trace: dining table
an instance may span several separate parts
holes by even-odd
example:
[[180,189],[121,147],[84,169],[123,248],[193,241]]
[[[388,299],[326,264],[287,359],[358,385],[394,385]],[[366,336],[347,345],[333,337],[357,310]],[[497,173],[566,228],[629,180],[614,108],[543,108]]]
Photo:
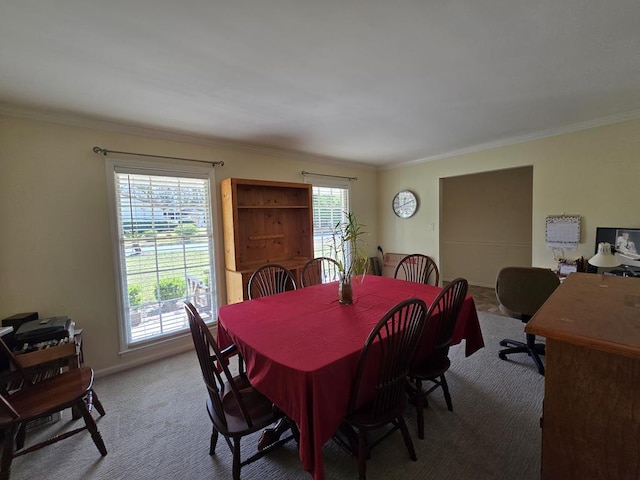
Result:
[[[366,339],[373,328],[393,306],[406,299],[416,297],[422,299],[429,307],[441,291],[440,287],[379,276],[367,275],[353,280],[353,303],[347,306],[338,302],[338,282],[321,284],[220,307],[218,314],[217,341],[221,347],[236,344],[245,361],[246,373],[253,387],[263,394],[297,424],[299,431],[299,454],[303,467],[317,480],[324,479],[322,447],[334,434],[346,415],[358,361]],[[452,344],[465,343],[465,355],[469,356],[484,346],[482,334],[473,298],[467,295],[457,318]],[[430,321],[424,331],[415,355],[426,358],[433,351],[437,321]]]

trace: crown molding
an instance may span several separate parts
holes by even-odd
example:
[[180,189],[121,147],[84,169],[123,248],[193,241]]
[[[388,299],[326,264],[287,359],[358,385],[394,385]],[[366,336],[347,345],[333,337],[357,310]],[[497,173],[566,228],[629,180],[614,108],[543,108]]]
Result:
[[57,111],[24,107],[12,104],[0,103],[0,115],[31,120],[65,125],[149,138],[200,145],[234,151],[248,152],[300,161],[305,161],[339,166],[372,170],[378,170],[379,167],[359,162],[336,157],[326,156],[254,144],[230,141],[210,136],[192,134],[117,122],[71,113],[64,113]]
[[387,166],[380,167],[380,170],[389,170],[397,168],[415,165],[429,162],[463,155],[476,153],[497,148],[536,140],[548,137],[577,132],[594,128],[632,120],[640,119],[640,110],[613,115],[592,120],[573,124],[523,135],[511,137],[476,145],[431,156]]
[[0,115],[85,128],[156,139],[201,145],[233,151],[248,152],[293,160],[378,171],[390,170],[483,151],[589,129],[636,119],[640,119],[640,110],[603,117],[596,119],[523,135],[511,137],[450,151],[435,155],[389,165],[373,165],[337,157],[326,156],[260,145],[225,140],[216,137],[192,134],[135,125],[101,119],[94,117],[43,109],[37,109],[0,102]]

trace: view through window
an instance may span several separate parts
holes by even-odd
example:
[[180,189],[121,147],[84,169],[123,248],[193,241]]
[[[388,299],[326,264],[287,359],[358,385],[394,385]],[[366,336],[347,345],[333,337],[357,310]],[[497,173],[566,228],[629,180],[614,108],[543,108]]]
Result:
[[344,220],[346,214],[349,210],[349,194],[348,185],[344,187],[328,186],[313,186],[313,216],[314,238],[314,256],[319,257],[323,256],[335,259],[335,253],[331,250],[332,240],[332,233],[336,225]]
[[189,329],[183,302],[192,301],[205,320],[213,321],[216,310],[213,277],[213,236],[210,195],[210,180],[208,175],[167,174],[143,172],[120,167],[115,169],[115,206],[117,215],[120,277],[122,295],[123,327],[125,346],[177,333]]

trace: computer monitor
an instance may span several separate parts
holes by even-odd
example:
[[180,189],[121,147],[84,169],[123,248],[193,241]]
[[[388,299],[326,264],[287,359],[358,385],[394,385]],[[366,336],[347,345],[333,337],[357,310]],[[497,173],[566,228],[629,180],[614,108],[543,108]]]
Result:
[[596,234],[595,253],[597,253],[599,243],[606,242],[610,244],[612,251],[622,266],[621,272],[625,272],[640,275],[640,228],[610,227],[597,227]]

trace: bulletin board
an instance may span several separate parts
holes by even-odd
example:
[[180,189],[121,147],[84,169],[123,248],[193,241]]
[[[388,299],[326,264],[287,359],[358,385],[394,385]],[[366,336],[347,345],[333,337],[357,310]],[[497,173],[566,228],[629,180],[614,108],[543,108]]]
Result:
[[546,216],[546,244],[548,248],[555,249],[559,249],[576,250],[580,241],[580,221],[581,217],[578,215],[559,215],[555,216]]

